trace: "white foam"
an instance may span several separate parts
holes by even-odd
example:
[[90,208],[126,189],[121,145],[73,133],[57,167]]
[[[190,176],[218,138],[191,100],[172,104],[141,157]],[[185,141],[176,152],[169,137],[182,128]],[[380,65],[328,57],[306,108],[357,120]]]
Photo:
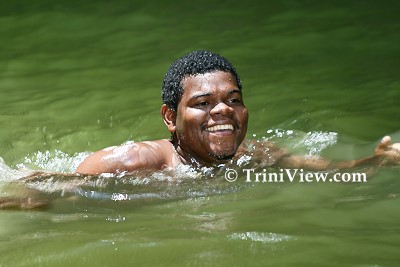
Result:
[[267,137],[262,138],[262,140],[267,141],[278,142],[279,146],[286,147],[291,147],[302,150],[302,149],[306,150],[306,155],[311,156],[319,156],[323,150],[337,143],[338,133],[334,132],[313,131],[306,133],[300,131],[277,129],[268,129],[267,132]]
[[304,138],[302,141],[302,145],[303,144],[307,147],[309,156],[319,156],[322,150],[323,150],[328,147],[333,145],[336,144],[337,140],[337,136],[338,134],[334,132],[309,132]]
[[245,232],[243,233],[234,233],[230,235],[228,235],[228,238],[234,240],[248,240],[265,243],[275,243],[285,241],[289,241],[287,240],[294,239],[290,236],[281,234],[273,233],[253,232]]
[[57,172],[68,173],[73,173],[79,165],[90,153],[86,152],[77,153],[73,155],[70,155],[62,151],[58,150],[52,151],[44,151],[46,152],[39,151],[31,155],[25,156],[23,163],[17,164],[17,168],[22,169],[37,169]]
[[0,157],[0,181],[3,182],[8,182],[19,179],[25,176],[26,176],[27,173],[24,171],[20,171],[13,169],[6,164],[3,159],[3,158]]

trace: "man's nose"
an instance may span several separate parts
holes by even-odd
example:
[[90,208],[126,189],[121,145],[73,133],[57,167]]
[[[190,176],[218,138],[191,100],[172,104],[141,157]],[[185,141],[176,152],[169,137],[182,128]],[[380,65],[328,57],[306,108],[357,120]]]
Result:
[[220,102],[211,109],[210,114],[213,115],[231,115],[233,112],[233,108],[223,102]]

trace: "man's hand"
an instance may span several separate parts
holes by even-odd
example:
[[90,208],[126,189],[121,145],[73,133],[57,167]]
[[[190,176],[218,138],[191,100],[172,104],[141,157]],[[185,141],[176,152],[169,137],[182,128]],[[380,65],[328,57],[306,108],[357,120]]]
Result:
[[380,159],[380,165],[393,165],[400,164],[400,143],[396,143],[392,144],[391,138],[390,136],[386,136],[382,138],[382,139],[375,149],[375,157],[381,158]]

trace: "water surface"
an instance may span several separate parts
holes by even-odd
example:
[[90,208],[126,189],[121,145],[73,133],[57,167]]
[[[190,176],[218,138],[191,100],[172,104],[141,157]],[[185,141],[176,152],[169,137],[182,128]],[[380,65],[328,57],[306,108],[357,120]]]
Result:
[[246,183],[243,175],[233,184],[224,179],[224,170],[204,174],[184,170],[184,180],[173,182],[169,173],[144,173],[123,177],[92,177],[36,176],[34,180],[19,179],[29,170],[43,170],[71,173],[88,153],[108,146],[129,142],[170,137],[159,115],[161,80],[170,63],[178,57],[195,49],[209,49],[230,58],[243,80],[245,102],[250,112],[248,138],[266,138],[297,154],[320,155],[337,160],[369,155],[381,137],[389,133],[395,141],[400,141],[399,116],[400,83],[397,75],[400,67],[399,3],[395,1],[337,1],[330,3],[315,1],[186,2],[140,1],[92,1],[84,4],[79,1],[42,1],[16,1],[0,3],[0,154],[4,162],[0,162],[1,196],[30,194],[34,188],[36,198],[49,200],[50,206],[43,211],[0,211],[0,266],[112,266],[121,265],[172,266],[394,266],[399,262],[398,249],[400,244],[399,207],[399,167],[388,167],[375,172],[366,183],[339,184],[331,183]]

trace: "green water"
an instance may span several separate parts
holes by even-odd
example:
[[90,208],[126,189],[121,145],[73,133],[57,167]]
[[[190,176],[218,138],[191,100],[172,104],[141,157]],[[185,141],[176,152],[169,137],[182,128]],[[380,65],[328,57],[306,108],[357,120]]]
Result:
[[[395,141],[400,142],[400,81],[398,77],[400,66],[400,4],[396,1],[246,1],[239,2],[140,1],[4,1],[0,2],[0,152],[1,186],[6,186],[11,174],[23,165],[28,168],[72,172],[87,152],[126,142],[170,137],[159,115],[161,81],[170,63],[178,57],[195,49],[207,49],[220,53],[232,61],[242,78],[244,98],[250,113],[248,138],[266,137],[295,153],[318,154],[335,159],[351,159],[371,154],[379,139],[389,133]],[[58,188],[42,194],[52,202],[47,211],[0,211],[0,266],[341,266],[397,266],[400,261],[400,200],[399,166],[380,169],[364,184],[309,183],[245,183],[244,176],[230,184],[218,173],[214,179],[195,178],[183,183],[151,182],[147,185],[138,185],[129,180],[121,185],[116,178],[104,187],[86,184],[77,191],[65,192]],[[43,181],[48,185],[57,187],[57,177]],[[131,196],[131,200],[114,200],[118,194]],[[37,190],[47,188],[42,184],[34,186]]]

